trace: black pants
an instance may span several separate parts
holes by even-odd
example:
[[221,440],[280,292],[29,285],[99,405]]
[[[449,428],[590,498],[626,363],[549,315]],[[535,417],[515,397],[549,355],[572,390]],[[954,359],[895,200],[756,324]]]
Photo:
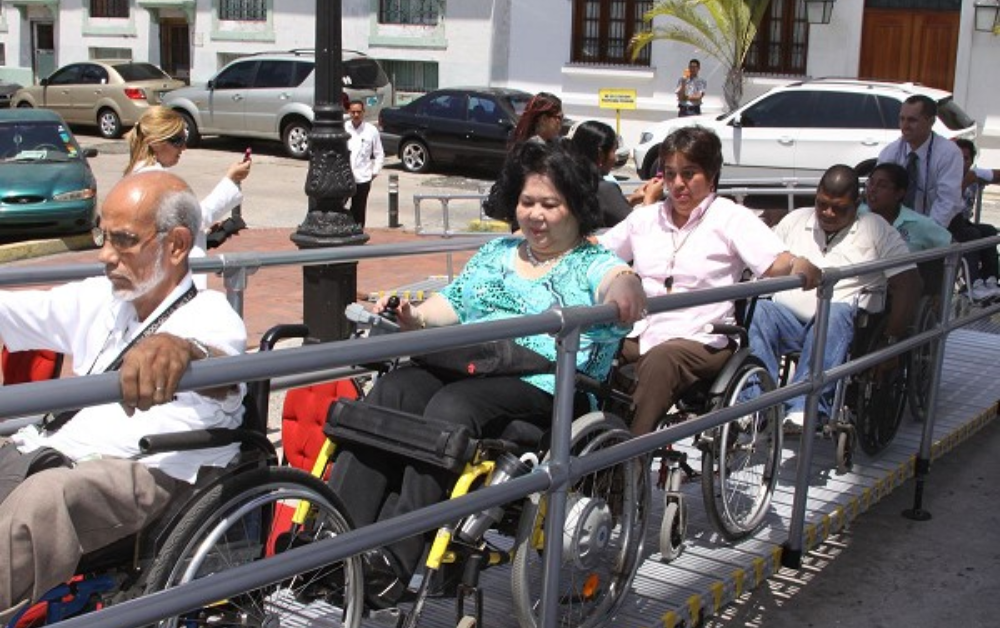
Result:
[[[969,267],[970,277],[970,284],[977,280],[991,277],[1000,278],[996,247],[988,247],[968,252],[964,257]],[[973,223],[960,214],[954,218],[948,228],[955,241],[962,243],[998,235],[998,231],[994,226],[982,223]]]
[[[516,377],[472,378],[446,382],[425,370],[411,366],[401,368],[380,379],[365,402],[469,427],[474,437],[499,437],[512,420],[524,420],[546,428],[550,425],[554,396]],[[353,524],[358,527],[404,514],[443,500],[456,477],[445,470],[413,461],[401,460],[379,450],[358,447],[340,451],[333,465],[329,483],[348,508]],[[397,574],[405,582],[416,569],[424,548],[424,537],[418,536],[398,541],[387,547],[401,573]],[[589,409],[585,396],[578,395],[575,410],[581,414]]]
[[356,183],[356,191],[351,200],[350,212],[354,221],[361,227],[365,226],[368,197],[371,189],[371,181],[363,183]]
[[678,117],[685,117],[697,115],[701,115],[701,105],[682,105],[677,106],[679,107],[679,112]]

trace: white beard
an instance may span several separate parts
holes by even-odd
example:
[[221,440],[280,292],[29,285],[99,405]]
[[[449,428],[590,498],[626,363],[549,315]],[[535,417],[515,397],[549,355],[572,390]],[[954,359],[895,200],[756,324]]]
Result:
[[123,300],[131,302],[144,296],[161,284],[167,274],[161,259],[163,250],[162,240],[157,245],[156,255],[157,263],[154,267],[152,273],[144,280],[136,284],[130,289],[113,289],[114,296]]

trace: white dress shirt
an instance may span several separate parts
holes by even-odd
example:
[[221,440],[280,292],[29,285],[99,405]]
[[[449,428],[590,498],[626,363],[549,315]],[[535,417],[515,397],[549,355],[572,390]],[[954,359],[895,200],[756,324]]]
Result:
[[350,121],[344,125],[349,135],[348,145],[352,170],[356,183],[365,183],[370,181],[381,171],[384,161],[384,151],[380,139],[379,131],[375,126],[364,121],[357,127]]
[[889,144],[880,154],[878,159],[879,163],[895,163],[905,168],[910,152],[916,152],[918,159],[917,165],[918,173],[917,189],[913,209],[919,213],[929,216],[946,229],[954,217],[962,212],[964,206],[962,198],[961,187],[963,176],[963,160],[961,151],[956,144],[932,131],[929,139],[914,151],[902,137]]

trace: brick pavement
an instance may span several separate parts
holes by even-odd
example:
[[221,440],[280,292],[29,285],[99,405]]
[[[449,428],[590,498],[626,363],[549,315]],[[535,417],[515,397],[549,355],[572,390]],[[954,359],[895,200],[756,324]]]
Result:
[[[275,324],[302,322],[302,271],[300,267],[289,266],[260,269],[250,277],[244,300],[244,318],[247,326],[249,346],[255,347],[261,335]],[[393,289],[423,280],[432,275],[443,275],[446,271],[445,253],[361,261],[358,266],[358,299],[365,299],[370,292]],[[258,229],[250,228],[226,243],[219,251],[223,253],[247,252],[294,251],[296,247],[289,237],[295,230],[291,228]],[[96,262],[96,250],[91,249],[14,262],[10,265],[58,265]],[[427,239],[400,229],[376,229],[367,230],[371,238],[369,244],[386,244],[410,242]],[[460,270],[472,252],[454,252],[453,256],[455,269]],[[222,278],[210,276],[209,287],[224,291]]]

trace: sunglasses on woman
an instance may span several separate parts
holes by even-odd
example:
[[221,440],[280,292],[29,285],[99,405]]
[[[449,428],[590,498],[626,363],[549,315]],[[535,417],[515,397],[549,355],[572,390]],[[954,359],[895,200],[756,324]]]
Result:
[[165,142],[176,148],[180,148],[184,146],[187,142],[187,131],[181,134],[174,135],[163,140]]

